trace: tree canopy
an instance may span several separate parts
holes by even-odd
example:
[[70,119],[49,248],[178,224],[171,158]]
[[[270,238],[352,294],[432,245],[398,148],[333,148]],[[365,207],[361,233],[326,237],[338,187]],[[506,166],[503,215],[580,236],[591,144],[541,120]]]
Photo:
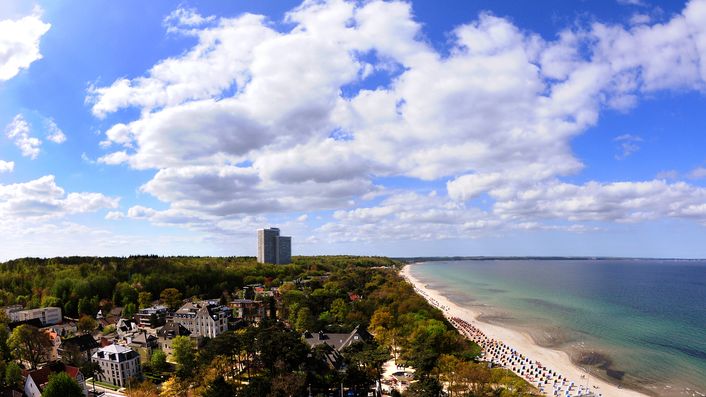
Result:
[[42,397],[84,397],[83,391],[79,384],[66,373],[64,372],[58,372],[60,373],[53,374],[49,376],[49,380],[42,393]]

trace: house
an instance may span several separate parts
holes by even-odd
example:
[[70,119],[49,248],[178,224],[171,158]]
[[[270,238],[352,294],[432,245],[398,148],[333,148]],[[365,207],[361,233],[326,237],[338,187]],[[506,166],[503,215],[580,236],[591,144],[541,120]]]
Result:
[[116,325],[122,317],[122,313],[123,309],[122,307],[115,307],[106,313],[102,310],[99,312],[102,318],[97,318],[99,323],[103,328],[109,325]]
[[64,339],[61,344],[58,350],[61,357],[67,355],[78,354],[85,357],[86,359],[90,361],[93,355],[100,347],[97,341],[89,334],[83,334],[75,337]]
[[109,383],[119,387],[127,387],[132,379],[139,379],[143,376],[140,364],[140,357],[138,353],[127,347],[120,345],[115,344],[101,348],[92,356],[92,360],[100,366],[102,373],[97,375],[97,380]]
[[233,310],[233,317],[250,322],[259,322],[266,316],[265,311],[265,307],[264,302],[247,299],[237,299],[232,301],[229,305]]
[[42,330],[48,336],[51,343],[51,349],[49,353],[48,361],[57,361],[59,358],[59,348],[61,344],[61,336],[56,332],[50,328],[46,328]]
[[135,319],[140,327],[146,327],[155,328],[165,324],[167,313],[167,307],[160,305],[150,307],[141,309],[135,316]]
[[138,330],[138,326],[134,321],[127,319],[120,318],[116,325],[116,330],[118,334],[121,338],[133,333]]
[[326,333],[322,331],[313,334],[307,331],[302,336],[305,342],[312,348],[319,347],[325,351],[327,363],[334,368],[338,369],[343,365],[341,351],[354,343],[370,340],[371,336],[368,332],[358,326],[350,333]]
[[172,345],[172,340],[177,336],[190,336],[191,332],[181,325],[177,323],[172,322],[167,324],[157,331],[158,345],[160,349],[164,351],[167,356],[171,356],[173,352]]
[[228,329],[228,319],[232,314],[232,309],[219,304],[218,300],[210,300],[212,301],[189,302],[184,305],[174,313],[172,320],[173,322],[181,325],[189,331],[192,337],[205,337],[214,338],[224,332]]
[[150,358],[154,349],[158,348],[158,338],[151,334],[148,334],[146,330],[140,330],[131,336],[126,337],[127,345],[129,347],[138,353],[141,358],[141,362],[147,362]]
[[56,363],[49,364],[40,369],[28,372],[25,375],[25,381],[24,392],[27,397],[41,397],[42,392],[49,380],[50,375],[61,372],[65,372],[80,385],[85,396],[89,395],[85,383],[85,379],[79,368],[72,366],[66,365],[60,362],[54,362]]
[[64,337],[73,334],[77,333],[77,327],[75,322],[65,321],[60,324],[54,324],[49,327],[52,331],[56,332],[59,336]]

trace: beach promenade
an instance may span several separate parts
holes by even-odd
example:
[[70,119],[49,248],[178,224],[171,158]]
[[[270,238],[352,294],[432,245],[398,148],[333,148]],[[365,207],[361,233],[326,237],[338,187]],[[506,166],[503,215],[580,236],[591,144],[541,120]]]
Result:
[[439,292],[428,288],[411,275],[407,264],[400,274],[414,286],[415,290],[431,304],[441,310],[452,325],[465,336],[482,347],[482,359],[511,370],[534,386],[547,396],[575,397],[580,396],[609,397],[638,397],[647,395],[631,390],[621,388],[591,375],[572,363],[568,355],[564,352],[541,347],[535,344],[529,335],[495,325],[482,322],[477,320],[479,313],[459,306],[450,301]]

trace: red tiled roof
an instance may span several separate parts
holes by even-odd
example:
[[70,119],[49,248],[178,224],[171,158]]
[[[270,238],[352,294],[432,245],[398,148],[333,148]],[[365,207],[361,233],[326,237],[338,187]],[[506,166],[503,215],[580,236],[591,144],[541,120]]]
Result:
[[49,380],[49,376],[54,373],[65,372],[73,379],[77,379],[76,378],[79,372],[79,368],[63,364],[64,363],[52,363],[54,364],[49,364],[44,367],[40,369],[29,372],[27,376],[32,378],[35,384],[41,389],[44,387]]

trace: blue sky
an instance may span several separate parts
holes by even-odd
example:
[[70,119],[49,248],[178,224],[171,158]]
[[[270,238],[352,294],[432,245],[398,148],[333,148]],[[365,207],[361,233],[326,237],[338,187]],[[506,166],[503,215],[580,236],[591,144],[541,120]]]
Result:
[[43,1],[8,1],[0,9],[0,259],[28,256],[164,254],[255,255],[255,229],[272,225],[293,236],[295,254],[460,255],[584,255],[706,257],[706,96],[706,1],[624,0],[515,2],[503,1],[395,2],[300,2]]

